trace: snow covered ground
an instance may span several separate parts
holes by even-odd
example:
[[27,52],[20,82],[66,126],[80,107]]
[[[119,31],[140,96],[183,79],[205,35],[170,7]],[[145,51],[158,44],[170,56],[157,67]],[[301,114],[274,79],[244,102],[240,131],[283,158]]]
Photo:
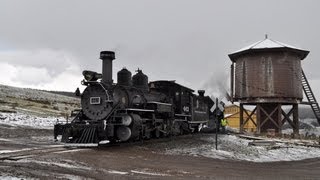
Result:
[[0,175],[0,179],[3,180],[19,180],[26,179],[30,179],[32,178],[20,177],[15,177],[7,175]]
[[[218,144],[218,150],[215,150],[215,138],[214,134],[208,134],[198,139],[199,143],[180,143],[179,147],[169,148],[166,153],[171,154],[185,154],[195,156],[200,156],[212,158],[224,159],[243,160],[257,162],[284,161],[300,160],[310,158],[320,158],[320,148],[302,146],[293,144],[295,142],[299,142],[299,140],[291,140],[269,139],[278,142],[271,146],[253,146],[248,144],[254,140],[243,139],[233,135],[219,135]],[[58,121],[61,122],[67,121],[61,117],[41,117],[19,113],[0,113],[0,125],[5,124],[11,126],[23,126],[42,129],[53,129],[54,124]],[[318,127],[312,127],[311,129],[319,130]],[[305,129],[310,131],[311,128]],[[284,141],[281,144],[280,141]],[[303,128],[300,132],[304,130]]]
[[291,161],[312,158],[320,158],[320,148],[309,147],[296,145],[292,143],[276,143],[271,146],[254,146],[248,144],[254,141],[240,138],[234,135],[219,135],[218,144],[218,150],[215,149],[215,135],[207,135],[209,136],[202,137],[201,141],[206,143],[191,145],[193,144],[188,144],[185,146],[181,146],[167,150],[167,154],[183,154],[195,156],[199,156],[213,158],[224,159],[241,160],[257,162],[287,161]]
[[65,118],[59,117],[42,117],[34,116],[26,114],[18,113],[0,113],[0,124],[5,124],[11,126],[23,126],[35,128],[40,129],[53,129],[54,124],[58,121],[60,122],[64,122],[66,121]]

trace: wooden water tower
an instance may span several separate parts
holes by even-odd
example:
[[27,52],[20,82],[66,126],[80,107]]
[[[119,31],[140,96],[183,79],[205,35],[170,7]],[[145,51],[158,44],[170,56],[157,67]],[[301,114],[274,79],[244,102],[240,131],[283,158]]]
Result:
[[[269,39],[267,37],[263,40],[230,54],[229,57],[232,61],[231,70],[231,94],[233,101],[240,102],[240,131],[243,131],[243,125],[251,120],[257,126],[257,133],[267,132],[268,129],[275,129],[276,132],[281,133],[282,125],[287,121],[292,127],[295,134],[299,134],[298,105],[303,97],[303,89],[301,81],[302,70],[301,65],[301,60],[305,59],[309,52],[309,51],[304,50]],[[244,108],[244,106],[254,106],[254,110],[249,114]],[[256,113],[257,119],[256,124],[251,118],[254,113]],[[288,112],[283,111],[283,106],[291,107]],[[244,119],[244,113],[246,113],[248,118]]]

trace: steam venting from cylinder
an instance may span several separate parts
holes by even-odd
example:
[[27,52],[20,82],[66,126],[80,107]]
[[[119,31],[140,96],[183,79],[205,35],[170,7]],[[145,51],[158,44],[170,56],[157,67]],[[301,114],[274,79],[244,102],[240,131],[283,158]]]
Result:
[[112,85],[113,81],[112,76],[112,62],[115,58],[115,53],[112,51],[101,51],[100,54],[100,58],[102,61],[102,83],[106,84],[107,85]]

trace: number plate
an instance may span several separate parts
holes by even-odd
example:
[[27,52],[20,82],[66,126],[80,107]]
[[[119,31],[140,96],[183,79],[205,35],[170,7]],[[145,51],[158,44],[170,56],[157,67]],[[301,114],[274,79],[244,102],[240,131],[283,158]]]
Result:
[[90,97],[90,104],[100,104],[101,102],[100,97]]

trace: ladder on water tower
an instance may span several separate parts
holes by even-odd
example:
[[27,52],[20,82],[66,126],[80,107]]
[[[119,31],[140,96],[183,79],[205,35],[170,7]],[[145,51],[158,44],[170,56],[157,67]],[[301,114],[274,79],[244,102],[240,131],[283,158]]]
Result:
[[302,71],[302,77],[301,82],[302,80],[302,86],[305,94],[308,100],[308,103],[311,107],[319,124],[320,124],[320,111],[319,104],[318,104],[314,95],[309,84],[307,79],[303,70]]

